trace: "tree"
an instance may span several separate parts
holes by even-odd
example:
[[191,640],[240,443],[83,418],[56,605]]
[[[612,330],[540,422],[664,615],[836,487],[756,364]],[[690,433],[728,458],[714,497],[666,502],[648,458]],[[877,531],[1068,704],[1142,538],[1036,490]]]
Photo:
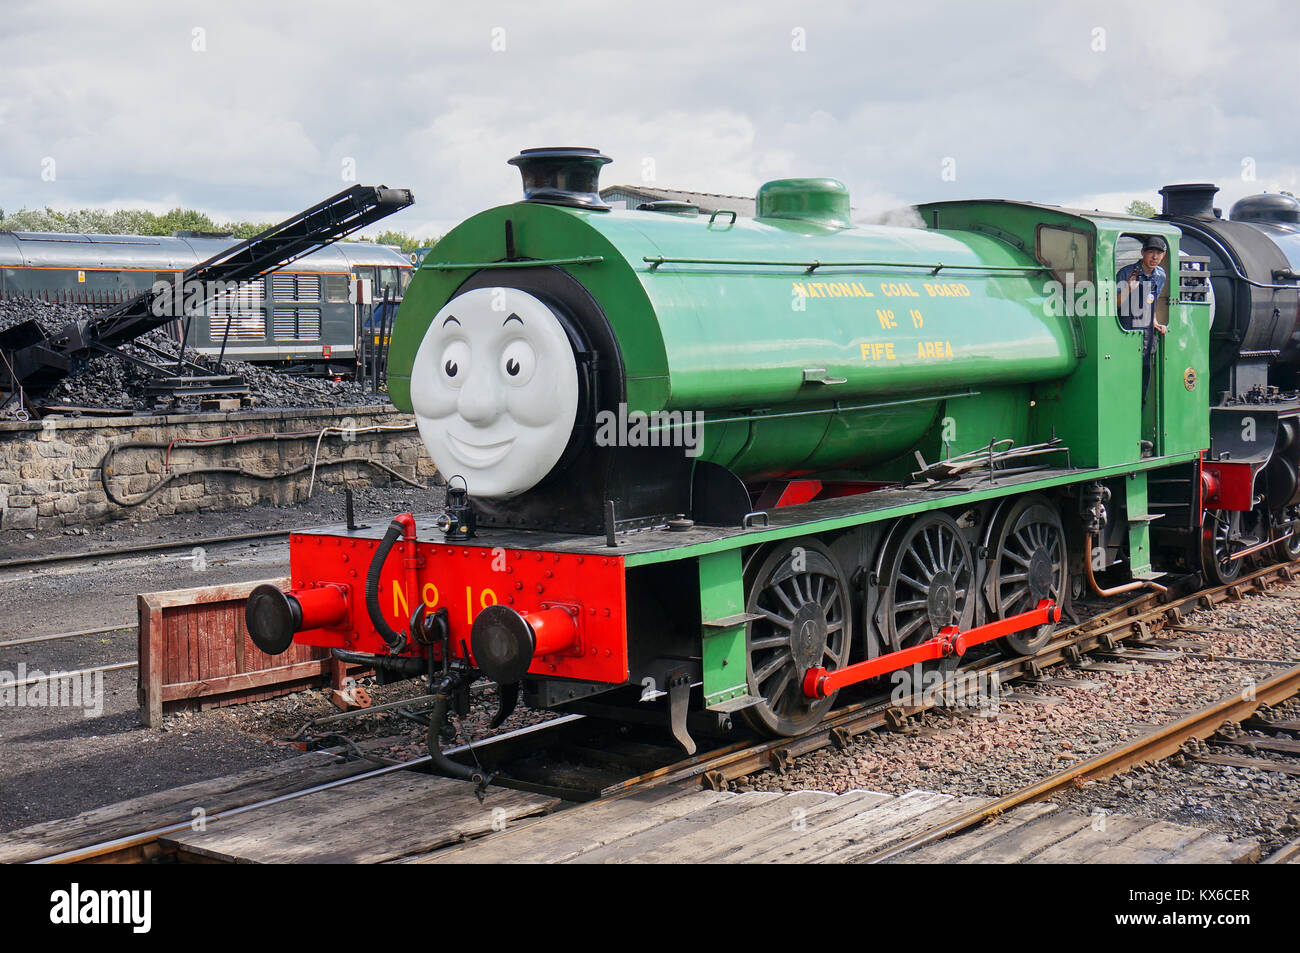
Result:
[[180,208],[175,208],[156,218],[152,224],[152,234],[170,234],[177,231],[210,232],[226,231],[227,229],[218,227],[208,215],[197,211]]
[[409,254],[420,248],[429,246],[436,242],[436,238],[427,240],[419,239],[409,234],[392,230],[386,230],[375,237],[374,241],[378,244],[397,246],[403,253]]
[[125,209],[113,211],[102,209],[81,209],[63,212],[47,207],[42,210],[23,209],[7,215],[0,211],[0,231],[15,231],[166,236],[176,231],[231,233],[242,240],[268,229],[269,223],[234,222],[218,223],[205,213],[190,209],[176,208],[161,215],[142,209]]
[[[142,209],[127,209],[112,211],[101,209],[84,209],[62,212],[47,207],[42,210],[23,209],[7,215],[0,209],[0,231],[12,231],[167,236],[177,231],[229,233],[238,240],[248,239],[270,228],[272,223],[260,222],[216,222],[207,214],[193,209],[175,208],[161,215]],[[435,243],[437,239],[419,239],[407,233],[389,230],[376,236],[375,243],[396,246],[406,254]]]
[[231,223],[226,226],[226,230],[231,231],[235,237],[241,240],[245,240],[253,237],[270,228],[275,223],[257,223],[242,222],[238,223]]
[[1126,213],[1133,216],[1149,218],[1156,216],[1156,209],[1148,202],[1141,200],[1135,200],[1130,203],[1126,209]]

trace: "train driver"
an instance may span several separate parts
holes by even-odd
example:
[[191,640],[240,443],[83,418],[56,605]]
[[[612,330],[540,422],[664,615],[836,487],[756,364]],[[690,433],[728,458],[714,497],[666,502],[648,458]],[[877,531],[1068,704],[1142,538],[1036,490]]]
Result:
[[1116,277],[1118,316],[1125,330],[1143,331],[1143,369],[1141,393],[1144,405],[1154,360],[1156,335],[1164,335],[1168,328],[1155,320],[1157,302],[1167,281],[1167,273],[1160,267],[1168,249],[1165,242],[1160,236],[1150,236],[1143,242],[1141,260],[1118,270]]

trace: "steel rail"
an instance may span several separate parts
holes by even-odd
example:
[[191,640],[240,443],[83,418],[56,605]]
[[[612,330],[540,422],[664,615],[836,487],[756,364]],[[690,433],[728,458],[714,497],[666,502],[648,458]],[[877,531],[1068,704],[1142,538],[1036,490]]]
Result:
[[[83,848],[77,848],[27,862],[40,865],[51,864],[79,863],[108,855],[122,853],[156,841],[164,836],[192,829],[193,820],[186,820],[136,834],[128,835]],[[309,788],[215,813],[204,818],[208,824],[254,810],[280,803],[357,781],[409,768],[431,760],[426,756],[313,786]]]
[[[31,864],[56,864],[79,863],[128,852],[144,846],[170,834],[191,830],[194,820],[190,819],[82,847],[70,849],[25,862]],[[255,810],[370,778],[427,764],[433,759],[425,755],[410,760],[364,772],[222,811],[206,816],[205,823],[209,824]],[[567,716],[528,726],[495,737],[447,749],[447,755],[475,752],[491,741],[515,740],[533,733],[544,731],[575,720],[578,716]]]
[[0,641],[0,649],[21,645],[95,635],[103,635],[122,632],[138,631],[138,623],[125,623],[120,625],[91,629],[42,635],[5,641]]
[[145,543],[90,552],[54,554],[0,562],[0,571],[61,562],[67,562],[128,555],[144,552],[162,552],[177,549],[214,545],[288,535],[296,530],[283,529],[263,531],[219,537],[212,537],[183,541]]
[[1194,738],[1203,740],[1214,734],[1225,722],[1240,722],[1249,717],[1263,704],[1274,705],[1300,692],[1300,664],[1267,680],[1256,687],[1253,697],[1245,698],[1242,693],[1228,696],[1200,711],[1163,726],[1150,734],[1103,753],[969,812],[938,827],[917,834],[887,849],[871,854],[858,862],[865,863],[880,863],[965,830],[1017,806],[1043,798],[1074,782],[1088,779],[1101,780],[1136,766],[1160,760],[1179,751],[1185,742]]
[[[935,706],[913,696],[902,703],[882,695],[838,709],[812,730],[796,737],[734,742],[608,786],[599,792],[600,799],[621,797],[638,790],[700,777],[707,787],[724,788],[727,781],[770,767],[782,768],[790,758],[834,744],[843,747],[855,735],[882,726],[901,727],[907,718]],[[1140,634],[1145,621],[1163,616],[1174,625],[1184,607],[1211,607],[1220,601],[1240,599],[1248,585],[1262,587],[1269,581],[1292,582],[1300,561],[1268,566],[1225,586],[1174,595],[1172,591],[1146,594],[1107,609],[1055,634],[1050,642],[1033,657],[986,658],[953,671],[958,676],[1005,674],[1010,678],[1039,675],[1046,666],[1080,658],[1085,651],[1115,648],[1122,639],[1112,633],[1128,629],[1131,637]],[[1300,690],[1300,665],[1257,686],[1255,700],[1227,698],[1212,708],[1229,714],[1196,713],[1116,751],[1133,750],[1132,759],[1163,757],[1160,750],[1177,751],[1187,736],[1177,740],[1176,728],[1211,722],[1206,738],[1225,720],[1244,720],[1262,703],[1273,704]],[[869,858],[874,863],[962,830],[1014,805],[1010,800],[1023,794],[1021,802],[1043,796],[1087,772],[1102,772],[1107,756],[1116,764],[1109,772],[1121,771],[1115,751],[1069,769]],[[126,852],[172,833],[190,829],[190,820],[56,854],[31,863],[70,863]],[[446,750],[445,754],[478,756],[498,747],[507,750],[522,743],[536,751],[536,737],[556,732],[586,717],[573,714]],[[360,780],[426,764],[432,759],[428,755],[215,814],[207,818],[210,822]]]
[[[701,777],[706,788],[723,789],[727,782],[767,768],[782,768],[790,759],[833,744],[843,748],[855,735],[884,726],[901,727],[907,718],[935,706],[913,696],[898,702],[879,696],[834,710],[824,721],[803,735],[730,745],[630,779],[605,790],[609,794],[637,787],[651,787]],[[1270,577],[1287,583],[1294,579],[1293,570],[1300,562],[1266,567],[1227,585],[1173,596],[1172,592],[1150,592],[1106,610],[1060,631],[1035,656],[988,657],[954,670],[956,678],[998,675],[1003,682],[1039,674],[1049,666],[1079,659],[1086,653],[1099,649],[1112,650],[1126,637],[1135,637],[1146,622],[1165,618],[1174,623],[1184,608],[1212,606],[1218,602],[1239,598],[1248,584],[1266,582]],[[1128,629],[1129,636],[1115,636]]]
[[49,681],[58,681],[101,673],[137,668],[139,662],[133,661],[74,670],[58,671],[31,677],[21,680],[11,680],[0,683],[0,691],[7,691]]
[[[835,710],[821,723],[803,735],[736,743],[627,780],[611,787],[606,794],[638,787],[653,787],[701,776],[706,787],[721,789],[727,782],[757,771],[786,763],[792,757],[809,753],[831,744],[843,746],[855,735],[884,726],[900,727],[906,719],[931,707],[925,704],[910,704],[915,696],[900,704],[887,696],[876,696]],[[1137,618],[1127,612],[1133,605],[1125,603],[1057,634],[1036,656],[1004,659],[985,658],[953,671],[959,677],[1008,672],[1011,678],[1034,673],[1039,665],[1067,660],[1066,650],[1090,640],[1096,641],[1114,629],[1131,628]],[[1112,616],[1116,618],[1099,628],[1093,627],[1084,632],[1077,630]]]

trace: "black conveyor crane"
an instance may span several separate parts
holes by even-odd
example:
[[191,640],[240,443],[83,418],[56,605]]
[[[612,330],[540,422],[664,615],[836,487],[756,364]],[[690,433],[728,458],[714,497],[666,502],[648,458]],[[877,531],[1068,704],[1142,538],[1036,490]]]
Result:
[[97,358],[111,354],[141,366],[158,379],[151,392],[178,395],[247,393],[247,383],[235,375],[214,376],[208,368],[185,360],[183,340],[180,359],[138,341],[136,345],[162,359],[156,363],[116,350],[120,346],[183,316],[177,306],[191,288],[229,287],[264,276],[414,203],[410,190],[356,185],[185,271],[178,286],[157,287],[144,294],[47,335],[35,320],[26,321],[0,333],[0,408],[18,396],[20,404],[29,404]]

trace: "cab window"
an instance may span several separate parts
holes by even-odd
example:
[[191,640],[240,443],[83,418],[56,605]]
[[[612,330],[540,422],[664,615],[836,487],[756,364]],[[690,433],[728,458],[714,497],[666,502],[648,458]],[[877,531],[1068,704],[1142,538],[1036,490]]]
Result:
[[386,294],[391,298],[399,297],[401,293],[398,278],[398,269],[394,267],[382,267],[378,269],[378,280],[375,292],[377,298],[382,298]]
[[[1125,267],[1140,262],[1142,255],[1142,248],[1147,236],[1143,235],[1123,234],[1117,238],[1115,248],[1115,259],[1112,277]],[[1170,271],[1167,253],[1160,267],[1165,270],[1167,277],[1165,283],[1155,304],[1153,316],[1155,321],[1163,326],[1168,324],[1169,293],[1174,280],[1168,277]]]
[[1071,281],[1077,285],[1085,281],[1094,281],[1093,265],[1094,259],[1089,235],[1080,230],[1055,226],[1041,225],[1037,230],[1037,257],[1040,262],[1051,269],[1055,278],[1061,282]]

